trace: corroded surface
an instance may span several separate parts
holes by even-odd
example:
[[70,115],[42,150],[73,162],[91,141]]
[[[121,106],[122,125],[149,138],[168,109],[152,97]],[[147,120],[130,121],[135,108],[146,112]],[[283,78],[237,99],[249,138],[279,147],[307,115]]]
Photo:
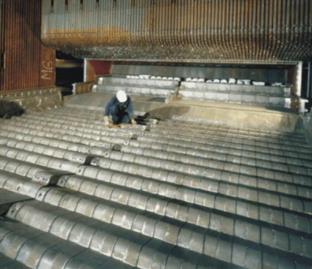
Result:
[[55,81],[55,50],[45,47],[40,40],[41,24],[41,19],[40,12],[42,5],[42,1],[32,0],[25,1],[23,0],[2,0],[0,3],[0,80],[0,92],[3,90],[13,90],[18,89],[22,90],[35,87],[44,87],[54,85]]
[[0,193],[8,192],[12,195],[27,195],[27,201],[15,201],[0,219],[0,265],[5,264],[9,268],[114,268],[192,268],[196,269],[213,268],[231,269],[280,268],[303,269],[312,268],[311,241],[312,227],[312,164],[311,149],[302,133],[231,128],[223,126],[171,120],[148,126],[128,126],[124,128],[104,128],[101,112],[66,107],[46,112],[27,114],[22,117],[0,122]]
[[30,89],[19,89],[7,91],[0,91],[0,99],[8,100],[9,101],[13,101],[17,103],[27,111],[38,111],[55,108],[61,107],[62,103],[62,99],[60,91],[61,88],[59,88],[55,87],[40,88]]
[[[193,122],[197,122],[205,124],[220,124],[228,126],[232,128],[250,128],[259,129],[293,131],[298,123],[299,114],[291,113],[286,109],[279,107],[264,107],[257,104],[237,104],[238,100],[234,103],[229,103],[222,101],[218,101],[210,100],[202,101],[198,98],[193,98],[193,100],[180,100],[176,98],[177,90],[174,95],[166,98],[169,102],[165,104],[165,98],[143,94],[137,95],[131,95],[137,115],[148,113],[153,117],[165,120],[169,119],[186,120]],[[110,100],[114,93],[113,88],[104,86],[101,93],[89,93],[70,97],[65,101],[65,106],[69,108],[86,108],[103,113],[105,104]],[[253,90],[253,86],[246,86],[247,89]],[[220,96],[218,91],[215,91],[215,96]],[[250,97],[260,96],[252,93]],[[158,94],[158,89],[155,89],[155,93]],[[123,89],[127,89],[127,86],[123,86]],[[165,93],[171,93],[167,89]],[[138,87],[137,92],[142,90]],[[195,90],[193,95],[197,94]],[[265,98],[267,96],[261,95]],[[193,92],[189,91],[192,95]]]
[[41,39],[48,45],[74,54],[82,57],[114,59],[151,60],[171,61],[238,62],[278,62],[303,60],[311,57],[311,38],[312,24],[311,20],[312,6],[310,1],[304,0],[250,0],[246,1],[234,0],[179,0],[175,1],[167,0],[152,1],[140,0],[131,1],[125,0],[117,0],[81,1],[77,0],[65,1],[57,1],[43,0]]
[[94,83],[95,82],[84,82],[80,83],[74,83],[73,86],[73,94],[80,94],[87,93],[92,91],[92,87]]

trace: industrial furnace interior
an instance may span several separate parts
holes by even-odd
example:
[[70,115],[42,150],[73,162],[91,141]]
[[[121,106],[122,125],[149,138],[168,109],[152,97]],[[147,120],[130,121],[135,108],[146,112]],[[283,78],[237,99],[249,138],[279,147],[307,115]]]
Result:
[[[21,117],[5,114],[8,119],[0,118],[0,268],[28,269],[131,269],[312,269],[312,116],[311,112],[312,2],[306,0],[45,0],[0,0],[1,50],[2,55],[0,101],[13,101],[26,111]],[[73,83],[73,95],[62,98],[62,90],[49,82],[56,76],[50,71],[60,63],[50,62],[55,52],[83,60],[84,82]],[[133,102],[136,124],[106,125],[104,118],[104,106],[122,90]],[[15,71],[29,65],[29,60],[18,62],[17,50],[21,47],[42,53],[32,61],[38,66],[16,81]],[[33,46],[13,34],[12,28],[32,33]],[[68,64],[77,68],[76,63],[63,61],[62,68]],[[37,17],[38,6],[41,11],[40,21]]]

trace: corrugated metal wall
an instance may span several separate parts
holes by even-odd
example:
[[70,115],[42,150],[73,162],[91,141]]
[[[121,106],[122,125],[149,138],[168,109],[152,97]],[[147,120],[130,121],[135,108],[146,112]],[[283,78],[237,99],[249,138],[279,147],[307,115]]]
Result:
[[1,51],[3,62],[1,66],[1,71],[0,90],[22,89],[53,85],[55,74],[55,54],[53,49],[43,47],[40,40],[41,22],[40,9],[41,11],[41,1],[37,0],[3,0],[1,22],[2,28],[1,33]]
[[[4,57],[4,34],[3,11],[3,0],[0,0],[0,87],[1,85],[1,81],[3,81],[3,75]],[[1,86],[0,88],[1,90]]]
[[312,57],[312,0],[306,0],[139,0],[43,0],[43,13],[42,38],[47,44],[81,56],[118,59],[166,60],[171,61],[179,60],[192,61],[232,61],[236,62],[253,61],[262,61],[271,62],[304,60]]

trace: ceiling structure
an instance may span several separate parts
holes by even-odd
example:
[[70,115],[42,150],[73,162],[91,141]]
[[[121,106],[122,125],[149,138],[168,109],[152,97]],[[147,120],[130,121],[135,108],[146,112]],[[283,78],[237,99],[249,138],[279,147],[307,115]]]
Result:
[[92,0],[88,1],[78,0],[67,0],[59,1],[43,0],[42,19],[42,40],[49,46],[80,57],[111,59],[116,60],[132,60],[182,62],[265,63],[285,63],[295,61],[311,59],[312,53],[312,2],[308,0],[206,0],[131,0]]

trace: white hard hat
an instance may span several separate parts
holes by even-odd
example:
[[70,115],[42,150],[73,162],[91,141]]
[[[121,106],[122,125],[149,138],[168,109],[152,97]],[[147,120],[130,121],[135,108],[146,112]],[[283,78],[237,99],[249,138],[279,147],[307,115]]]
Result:
[[121,90],[119,90],[118,92],[117,90],[116,96],[117,100],[122,103],[127,101],[127,96],[125,91]]

